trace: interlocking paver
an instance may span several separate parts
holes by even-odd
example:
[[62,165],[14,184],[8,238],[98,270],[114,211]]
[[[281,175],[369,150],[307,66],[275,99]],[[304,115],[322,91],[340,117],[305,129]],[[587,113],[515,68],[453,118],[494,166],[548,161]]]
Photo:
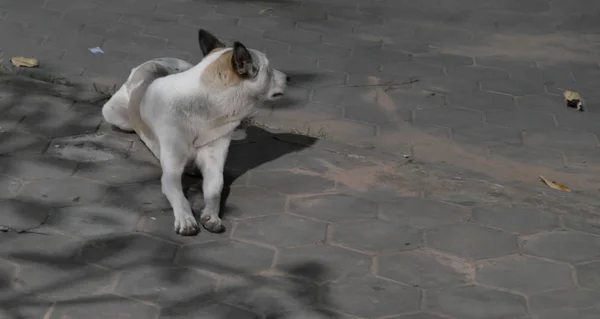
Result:
[[566,262],[578,263],[595,260],[600,257],[600,238],[598,237],[582,233],[567,231],[548,232],[540,233],[524,239],[523,246],[525,252],[533,255]]
[[327,225],[325,223],[290,215],[270,215],[272,216],[261,217],[245,220],[238,223],[233,237],[250,241],[268,244],[279,247],[283,247],[322,243],[325,239]]
[[552,214],[542,210],[523,207],[511,207],[492,206],[476,208],[473,213],[473,221],[482,225],[500,229],[511,232],[523,234],[539,232],[558,228],[558,218]]
[[426,234],[428,246],[441,251],[471,259],[484,259],[512,254],[518,252],[517,237],[508,233],[494,229],[467,224],[457,224],[453,225],[448,225],[428,230]]
[[378,275],[416,287],[420,287],[427,289],[456,286],[471,282],[472,270],[468,264],[460,260],[451,258],[444,256],[435,255],[425,251],[411,251],[379,257],[379,266]]
[[[361,317],[371,316],[376,317],[388,316],[390,315],[409,312],[419,310],[421,302],[421,293],[418,289],[409,287],[372,277],[364,277],[343,280],[327,285],[327,287],[330,292],[333,306],[344,313]],[[403,299],[402,303],[396,302]]]
[[337,247],[324,245],[312,245],[310,246],[294,247],[281,250],[277,260],[277,266],[279,269],[286,270],[296,267],[301,263],[313,263],[317,266],[325,268],[324,271],[318,272],[312,267],[306,267],[306,269],[300,269],[297,274],[315,282],[335,280],[342,278],[358,276],[363,276],[369,273],[372,262],[371,257],[357,252]]
[[[555,263],[523,256],[509,256],[484,261],[477,266],[476,280],[481,283],[492,286],[509,289],[513,291],[517,291],[528,294],[547,290],[572,287],[571,272],[568,265]],[[514,269],[519,269],[519,272],[515,272]]]
[[[11,0],[0,4],[0,37],[6,45],[0,48],[0,208],[0,265],[8,262],[23,271],[0,294],[0,317],[54,318],[91,316],[145,318],[231,317],[236,318],[436,318],[519,319],[598,318],[598,208],[598,112],[600,73],[596,48],[600,43],[597,3],[590,0],[424,1],[308,0],[292,2],[251,2],[204,0],[115,1]],[[225,170],[224,233],[181,237],[173,231],[173,211],[161,189],[159,163],[134,134],[119,132],[101,119],[102,100],[86,103],[93,90],[113,92],[139,63],[162,55],[196,62],[201,59],[196,29],[207,28],[229,45],[236,41],[266,53],[273,66],[291,76],[286,98],[264,107],[231,146]],[[204,207],[200,176],[183,176],[187,197],[197,215]],[[37,57],[40,67],[16,69],[26,77],[4,77],[13,56]],[[580,92],[585,100],[585,113],[567,107],[561,95],[566,89]],[[570,186],[572,193],[551,190],[538,183],[539,174]],[[104,54],[92,54],[88,48],[102,47]],[[74,299],[52,305],[47,302],[67,297]],[[271,127],[294,133],[273,133]],[[301,134],[319,137],[318,142]]]
[[449,288],[438,291],[432,291],[427,293],[427,297],[428,303],[427,308],[439,313],[442,313],[457,318],[473,319],[482,318],[503,318],[520,317],[526,315],[526,303],[524,298],[518,295],[482,287],[476,286],[467,286],[465,287]]
[[379,220],[365,220],[338,224],[333,226],[333,242],[349,247],[360,250],[372,252],[394,251],[411,250],[420,247],[422,243],[422,233],[415,228],[391,222],[387,222]]

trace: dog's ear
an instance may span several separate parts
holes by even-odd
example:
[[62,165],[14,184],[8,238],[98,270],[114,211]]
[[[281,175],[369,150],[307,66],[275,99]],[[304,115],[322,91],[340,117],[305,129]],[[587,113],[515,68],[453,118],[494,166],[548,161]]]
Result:
[[253,64],[252,57],[250,53],[246,47],[241,43],[236,41],[233,46],[232,63],[234,69],[241,77],[246,78],[253,78],[257,73],[256,67]]
[[206,56],[212,51],[216,48],[222,48],[227,46],[217,39],[214,35],[207,31],[201,28],[198,32],[198,39],[201,50],[204,56]]

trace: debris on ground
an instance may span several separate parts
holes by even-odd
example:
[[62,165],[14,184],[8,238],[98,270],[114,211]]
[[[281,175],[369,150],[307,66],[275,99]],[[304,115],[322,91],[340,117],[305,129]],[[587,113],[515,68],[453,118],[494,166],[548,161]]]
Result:
[[555,181],[551,181],[540,175],[539,178],[540,176],[541,181],[549,187],[556,190],[559,190],[567,192],[571,192],[571,190],[566,186],[562,184]]
[[274,10],[271,8],[266,8],[261,10],[260,9],[259,14],[263,14],[265,13]]
[[580,111],[583,111],[583,101],[579,93],[570,91],[565,91],[563,94],[564,97],[568,107],[575,108]]
[[12,64],[18,67],[26,67],[30,68],[37,67],[39,64],[38,60],[34,58],[16,57],[12,57],[11,60]]
[[94,54],[104,54],[104,51],[99,47],[96,47],[92,48],[88,48],[90,52],[92,52]]

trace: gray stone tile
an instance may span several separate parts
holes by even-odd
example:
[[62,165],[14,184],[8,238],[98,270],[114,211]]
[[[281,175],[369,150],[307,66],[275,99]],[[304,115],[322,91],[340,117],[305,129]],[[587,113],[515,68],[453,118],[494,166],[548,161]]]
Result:
[[526,253],[559,261],[574,263],[579,263],[594,260],[600,258],[600,238],[588,234],[568,231],[555,231],[540,233],[527,238],[523,239],[523,248]]
[[573,287],[573,283],[571,279],[571,271],[568,265],[549,262],[525,256],[509,256],[484,261],[477,266],[476,280],[480,283],[497,287],[504,288],[528,294],[550,290],[569,288]]
[[298,29],[284,28],[275,29],[267,30],[264,34],[264,38],[271,40],[296,44],[303,44],[318,43],[321,39],[321,35],[318,33],[305,30]]
[[325,240],[327,224],[291,215],[274,215],[249,219],[239,222],[233,235],[233,238],[256,242],[279,247],[285,247],[321,243]]
[[600,262],[591,263],[582,265],[576,267],[577,273],[577,278],[580,286],[591,289],[600,290]]
[[[391,90],[386,93],[392,100],[399,111],[404,110],[411,110],[416,111],[439,107],[446,106],[446,95],[442,93],[431,92],[426,90],[415,90],[411,89],[407,90]],[[404,116],[399,118],[407,121],[411,121],[411,119]]]
[[165,195],[162,193],[160,180],[146,183],[140,183],[116,186],[107,188],[107,194],[103,201],[107,206],[116,207],[145,212],[148,211],[156,211],[164,209],[170,209],[171,207]]
[[447,67],[446,72],[449,76],[454,77],[458,77],[471,79],[475,81],[480,81],[498,79],[508,79],[510,74],[506,71],[499,69],[480,66],[456,66],[454,67]]
[[416,61],[424,64],[437,66],[442,67],[470,66],[474,64],[474,59],[471,57],[461,55],[447,54],[437,54],[428,54],[416,55],[412,58]]
[[41,258],[47,256],[61,260],[67,261],[73,258],[77,254],[81,243],[76,238],[57,235],[50,236],[46,234],[30,233],[0,232],[0,237],[2,241],[0,244],[0,256],[4,259],[21,264],[19,265],[37,264]]
[[123,234],[114,234],[88,239],[84,244],[81,250],[80,259],[90,263],[98,264],[107,267],[119,269],[126,269],[143,264],[156,264],[163,265],[172,263],[174,257],[177,249],[176,245],[165,241],[137,234],[129,233]]
[[223,213],[225,218],[230,219],[242,219],[275,214],[280,214],[284,212],[286,197],[273,191],[272,191],[256,187],[236,187],[231,189],[226,205],[225,211]]
[[452,131],[452,139],[460,143],[464,143],[468,145],[472,145],[488,147],[499,145],[519,145],[522,143],[521,138],[521,132],[517,129],[513,129],[485,124],[475,124],[471,125],[467,125],[455,128]]
[[110,291],[116,279],[116,274],[105,269],[47,255],[38,257],[34,264],[29,264],[21,268],[16,280],[18,290],[28,293],[34,294],[46,300],[52,300],[54,301],[74,299],[83,296],[90,298],[106,293]]
[[139,161],[117,159],[99,162],[93,162],[81,163],[78,167],[75,175],[82,178],[96,181],[112,185],[139,183],[147,182],[160,179],[162,174],[161,170],[159,166]]
[[471,319],[492,318],[510,318],[524,316],[527,312],[525,299],[521,296],[500,291],[476,286],[470,286],[466,287],[460,287],[428,292],[427,297],[428,302],[427,309],[457,318]]
[[556,128],[555,120],[553,115],[535,112],[511,110],[509,111],[503,110],[501,111],[486,112],[486,123],[510,128],[514,128],[524,130],[547,130]]
[[561,168],[565,165],[562,152],[537,148],[529,146],[519,145],[495,145],[489,148],[491,158],[499,158],[502,160],[508,160],[532,165],[534,167],[539,167],[541,170],[547,167],[554,168]]
[[[309,280],[321,282],[353,277],[364,276],[370,273],[372,258],[366,255],[353,251],[333,246],[323,245],[311,245],[307,246],[289,248],[280,250],[276,267],[281,270],[288,271],[295,269],[295,274],[304,277]],[[314,266],[311,267],[298,267],[305,264]]]
[[372,277],[362,277],[338,281],[327,286],[334,308],[351,315],[370,318],[387,316],[415,311],[419,310],[421,301],[421,294],[418,289],[404,286],[380,279]]
[[234,241],[213,241],[210,242],[184,246],[179,252],[177,256],[177,264],[191,268],[197,268],[221,274],[230,275],[245,275],[262,271],[271,268],[274,256],[274,251],[270,249],[251,244]]
[[344,114],[344,110],[342,107],[314,102],[309,102],[302,105],[298,105],[294,107],[279,108],[275,108],[273,112],[273,116],[284,119],[297,120],[309,122],[313,121],[337,119],[342,118]]
[[451,92],[448,96],[449,103],[451,106],[464,108],[481,111],[510,111],[516,109],[514,98],[509,96],[491,92],[479,91],[474,92]]
[[240,309],[230,305],[214,303],[210,304],[200,304],[196,301],[192,302],[188,302],[174,306],[165,308],[162,309],[160,318],[169,319],[181,319],[188,318],[191,316],[200,318],[219,318],[223,316],[227,317],[243,319],[257,319],[262,318],[258,315],[249,311]]
[[522,234],[527,234],[551,230],[558,228],[558,218],[550,212],[543,211],[538,209],[523,207],[514,207],[491,206],[487,207],[479,207],[474,209],[473,214],[473,221],[478,224],[500,229],[510,232]]
[[347,247],[370,252],[383,252],[411,250],[422,246],[422,232],[409,226],[403,226],[400,224],[378,220],[366,220],[364,221],[350,222],[333,225],[332,237],[332,241]]
[[591,290],[571,289],[562,289],[558,290],[555,290],[538,294],[534,294],[530,296],[530,306],[533,313],[538,313],[542,312],[568,308],[586,308],[594,306],[600,296],[600,292]]
[[[67,205],[79,205],[83,204],[96,203],[102,200],[106,194],[106,187],[96,183],[79,179],[70,178],[62,180],[53,180],[49,179],[33,181],[24,186],[18,198],[25,201],[34,201],[46,205],[64,206]],[[60,181],[60,187],[57,187],[57,181]]]
[[93,236],[108,235],[115,232],[129,232],[133,231],[140,217],[139,213],[135,211],[104,205],[89,205],[85,206],[73,206],[60,208],[53,211],[44,224],[57,229],[61,232],[68,235],[85,236],[83,237]]
[[20,132],[4,132],[0,131],[0,155],[34,155],[41,154],[47,147],[50,141],[45,138],[28,133]]
[[468,78],[464,78],[457,75],[451,76],[428,77],[421,79],[416,83],[414,85],[416,88],[429,90],[430,91],[446,93],[457,92],[469,92],[467,93],[476,92],[479,90],[479,82],[476,80]]
[[50,210],[42,205],[34,203],[17,201],[18,200],[7,200],[5,201],[0,201],[0,210],[2,213],[0,216],[0,225],[13,229],[21,230],[33,228],[39,226],[46,221]]
[[384,64],[382,67],[382,72],[391,75],[405,79],[419,79],[423,78],[443,76],[444,75],[443,68],[438,66],[428,65],[422,63],[408,62],[401,62],[399,63]]
[[408,251],[379,257],[379,266],[378,275],[415,287],[419,287],[425,289],[430,289],[463,285],[472,282],[473,269],[469,264],[464,261],[434,254],[427,251]]
[[443,317],[427,313],[419,313],[417,314],[413,314],[405,315],[397,317],[392,317],[395,319],[442,319]]
[[528,82],[515,80],[501,79],[497,79],[495,80],[488,80],[482,81],[481,86],[481,90],[492,92],[505,94],[513,96],[522,96],[540,94],[546,93],[545,92],[543,84],[535,84]]
[[274,171],[270,172],[267,171],[263,172],[253,172],[250,179],[250,184],[286,194],[312,194],[321,192],[333,188],[333,181],[328,180],[321,177],[307,174],[296,174],[292,172],[284,171]]
[[483,113],[462,108],[446,107],[438,107],[430,109],[416,111],[415,114],[416,121],[431,124],[452,128],[453,127],[483,123]]
[[465,220],[470,216],[468,210],[463,207],[439,201],[414,197],[404,197],[399,199],[393,203],[385,203],[379,204],[379,216],[383,219],[420,228],[427,228],[436,227],[447,224],[451,224]]
[[47,153],[56,157],[81,162],[96,162],[128,157],[133,143],[129,140],[102,133],[83,135],[54,139],[48,149]]
[[332,194],[330,195],[320,195],[308,197],[295,198],[290,201],[289,208],[292,213],[322,220],[328,222],[342,222],[375,218],[376,208],[375,203],[368,200],[342,194]]
[[0,173],[16,178],[27,180],[48,179],[59,179],[68,177],[72,175],[77,165],[77,162],[41,155],[43,156],[4,157],[0,159]]
[[90,316],[90,314],[97,314],[104,313],[104,315],[117,318],[123,314],[127,314],[133,318],[150,318],[158,315],[158,311],[157,307],[138,301],[112,295],[106,295],[104,296],[99,296],[97,302],[89,302],[84,304],[74,303],[67,301],[63,303],[59,303],[55,306],[50,319],[56,319],[68,317],[75,318]]
[[530,145],[536,147],[560,151],[564,151],[584,149],[594,149],[598,147],[598,141],[596,136],[590,133],[588,133],[555,129],[557,130],[531,131],[527,131],[524,137],[524,141],[525,145]]
[[145,266],[141,265],[133,269],[129,269],[121,273],[115,291],[120,295],[150,302],[159,305],[168,306],[198,296],[210,296],[216,291],[216,280],[204,275],[197,271],[185,268],[166,266]]
[[518,252],[517,237],[513,235],[501,231],[469,224],[457,224],[438,227],[427,231],[426,235],[428,247],[459,256],[471,259],[485,259],[513,254]]

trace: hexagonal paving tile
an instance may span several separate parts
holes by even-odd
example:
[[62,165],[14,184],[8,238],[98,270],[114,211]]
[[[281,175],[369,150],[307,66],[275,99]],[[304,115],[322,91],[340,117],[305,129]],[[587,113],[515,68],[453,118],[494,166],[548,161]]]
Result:
[[145,182],[153,180],[160,180],[162,173],[160,167],[158,166],[143,162],[128,160],[118,160],[120,159],[97,162],[93,162],[81,163],[77,169],[76,176],[109,184],[124,184]]
[[21,267],[15,282],[18,290],[34,294],[48,300],[65,300],[72,299],[84,296],[91,297],[109,292],[112,288],[116,278],[116,274],[102,268],[75,262],[69,259],[58,258],[51,256],[39,256],[34,263],[29,263],[25,266]]
[[501,145],[519,145],[522,143],[521,138],[521,132],[516,129],[507,128],[485,124],[474,124],[455,128],[452,132],[452,139],[456,142],[479,146],[487,147]]
[[356,252],[333,246],[319,245],[311,245],[280,250],[277,260],[277,266],[278,268],[294,275],[305,277],[310,280],[319,282],[338,279],[346,277],[363,276],[369,273],[372,261],[369,256]]
[[524,239],[523,246],[524,252],[537,256],[544,257],[564,262],[577,263],[594,260],[600,258],[600,237],[577,232],[567,231],[554,231],[552,232],[546,232],[537,234]]
[[253,185],[262,187],[287,194],[305,194],[318,193],[333,188],[335,182],[310,174],[299,174],[289,171],[266,171],[262,172],[253,172],[250,179],[250,184]]
[[483,123],[483,113],[475,111],[460,108],[448,107],[438,107],[436,108],[426,109],[417,111],[415,117],[417,122],[426,123],[447,127],[455,127],[472,124]]
[[149,212],[145,214],[142,220],[138,224],[137,230],[159,238],[180,244],[186,244],[203,243],[218,240],[224,240],[230,238],[232,227],[231,221],[227,220],[222,220],[222,222],[225,227],[226,231],[221,233],[213,233],[202,229],[198,235],[194,236],[181,236],[174,231],[174,218],[172,210],[165,210],[163,211]]
[[85,204],[98,202],[106,195],[106,187],[102,185],[89,181],[73,178],[60,180],[60,187],[57,187],[57,180],[42,180],[34,181],[26,185],[18,197],[25,201],[35,201],[44,204],[60,206]]
[[481,259],[509,255],[518,252],[517,237],[514,235],[493,229],[467,224],[457,224],[444,226],[430,230],[426,232],[428,246],[435,249],[471,259]]
[[48,154],[60,158],[81,162],[96,162],[128,157],[130,149],[134,142],[128,140],[100,133],[91,134],[60,138],[54,139],[51,144],[48,150]]
[[91,133],[95,132],[103,120],[101,114],[96,106],[85,106],[81,104],[77,104],[68,111],[64,111],[60,112],[45,110],[27,116],[19,124],[20,129],[50,137],[70,136],[80,134]]
[[138,234],[120,234],[89,239],[85,242],[81,250],[80,258],[84,261],[101,265],[106,267],[117,268],[126,268],[142,264],[171,264],[173,260],[178,247],[171,243],[158,239]]
[[532,131],[528,131],[524,138],[525,145],[530,145],[536,147],[561,151],[579,151],[582,149],[596,149],[598,146],[598,142],[595,135],[590,133],[555,129],[557,130]]
[[41,155],[43,156],[29,157],[7,157],[0,159],[0,173],[13,177],[27,180],[46,179],[59,179],[68,177],[73,173],[77,165],[77,162]]
[[533,208],[519,207],[487,206],[475,208],[473,212],[473,219],[475,223],[516,233],[522,234],[533,233],[558,228],[558,218],[552,213]]
[[426,251],[411,251],[409,252],[403,252],[391,255],[380,256],[379,261],[379,275],[400,282],[416,287],[427,289],[461,285],[472,281],[472,277],[473,269],[466,263],[459,260],[437,255]]
[[0,225],[14,229],[18,229],[21,230],[36,227],[42,224],[46,219],[49,213],[49,208],[33,203],[17,201],[18,200],[7,200],[0,202]]
[[129,297],[154,303],[160,305],[171,305],[183,300],[187,300],[193,296],[198,296],[198,300],[202,296],[210,296],[215,292],[216,286],[216,280],[203,275],[197,271],[184,268],[167,266],[149,266],[141,265],[120,274],[119,282],[115,289],[118,294]]
[[22,183],[16,179],[6,176],[0,175],[0,199],[8,199],[16,197],[22,188]]
[[434,200],[415,197],[402,197],[393,203],[384,203],[379,205],[379,215],[383,219],[405,224],[420,228],[429,228],[457,222],[467,219],[470,215],[466,208],[456,205]]
[[0,232],[0,256],[11,261],[17,262],[22,265],[30,263],[37,264],[41,258],[47,257],[62,260],[67,260],[72,258],[77,254],[80,247],[80,242],[74,238],[65,236],[55,235],[50,236],[46,234],[6,232]]
[[63,303],[57,303],[49,319],[76,318],[81,318],[88,317],[92,314],[103,314],[102,316],[113,318],[123,318],[124,314],[127,314],[127,318],[135,319],[150,318],[155,318],[158,314],[158,309],[154,306],[142,302],[113,295],[107,295],[105,296],[100,296],[87,302],[79,303],[74,303],[71,301],[66,301]]
[[578,281],[581,286],[592,289],[600,290],[600,262],[594,262],[592,263],[586,264],[578,266],[577,267]]
[[39,136],[21,132],[4,132],[0,131],[0,155],[37,155],[43,153],[49,142],[47,139]]
[[339,281],[328,285],[328,296],[332,302],[332,306],[344,313],[360,317],[371,318],[387,316],[419,310],[421,302],[421,292],[417,289],[400,285],[384,280],[372,277],[359,277]]
[[103,201],[103,202],[110,206],[118,206],[127,209],[133,209],[137,211],[155,211],[172,208],[166,197],[162,192],[161,182],[157,180],[146,183],[140,183],[116,186],[107,188],[107,194]]
[[178,303],[174,306],[163,308],[161,311],[160,319],[186,319],[191,317],[196,318],[221,318],[258,319],[262,317],[257,314],[230,305],[224,304],[212,303],[201,305],[198,301],[194,300],[192,301],[188,301],[184,303]]
[[270,215],[272,216],[261,217],[240,221],[232,237],[251,241],[263,243],[279,247],[293,246],[320,243],[325,240],[327,225],[324,223],[290,215]]
[[525,256],[508,256],[484,261],[478,265],[477,269],[476,280],[481,283],[488,285],[509,289],[529,294],[546,290],[565,288],[572,287],[571,272],[568,265],[549,262]]
[[177,256],[177,263],[183,266],[208,270],[218,273],[223,273],[233,275],[240,275],[258,272],[270,268],[272,264],[274,255],[274,251],[270,249],[251,244],[231,240],[227,241],[215,241],[206,243],[187,245],[181,248]]
[[302,309],[313,308],[313,304],[317,301],[319,294],[318,287],[312,283],[302,280],[285,276],[263,276],[259,275],[240,279],[227,278],[220,283],[220,290],[229,292],[223,296],[222,302],[259,313],[266,314],[266,318],[277,317],[287,317],[286,314],[295,313]]
[[242,219],[267,215],[280,214],[284,212],[286,198],[284,196],[274,191],[256,187],[237,187],[231,189],[227,199],[225,211],[223,213],[224,217],[228,219]]
[[128,232],[133,230],[140,217],[140,213],[132,210],[129,210],[118,207],[114,207],[103,205],[88,205],[86,206],[79,206],[63,207],[52,212],[45,224],[58,229],[65,234],[71,234],[81,236],[91,236],[108,235],[113,233]]
[[572,289],[565,289],[555,290],[538,294],[531,295],[529,300],[532,313],[536,313],[567,308],[573,309],[574,308],[588,308],[594,306],[600,298],[600,291],[574,288]]
[[486,123],[505,127],[526,130],[540,130],[556,128],[555,120],[553,115],[544,113],[530,111],[516,110],[511,110],[509,111],[504,110],[500,111],[486,112]]
[[290,211],[296,214],[315,218],[329,222],[340,222],[375,218],[376,205],[371,201],[343,194],[332,194],[330,195],[320,195],[309,197],[294,198],[290,202]]
[[379,220],[366,220],[362,221],[337,224],[333,225],[333,242],[356,249],[372,252],[394,251],[411,250],[420,247],[422,242],[422,232],[414,228],[400,225],[396,223]]
[[525,299],[521,296],[477,286],[469,286],[444,289],[437,291],[431,291],[427,293],[427,309],[433,311],[457,318],[466,319],[497,318],[511,318],[523,316],[527,314]]
[[476,92],[470,92],[466,93],[456,92],[451,92],[447,97],[451,106],[471,109],[481,111],[508,110],[512,110],[516,109],[515,99],[513,97],[491,92],[478,91]]
[[496,79],[492,80],[486,80],[481,82],[481,90],[486,91],[501,93],[510,95],[515,96],[523,96],[530,95],[541,94],[545,93],[544,87],[542,83],[536,84],[530,82],[520,81],[508,79]]

